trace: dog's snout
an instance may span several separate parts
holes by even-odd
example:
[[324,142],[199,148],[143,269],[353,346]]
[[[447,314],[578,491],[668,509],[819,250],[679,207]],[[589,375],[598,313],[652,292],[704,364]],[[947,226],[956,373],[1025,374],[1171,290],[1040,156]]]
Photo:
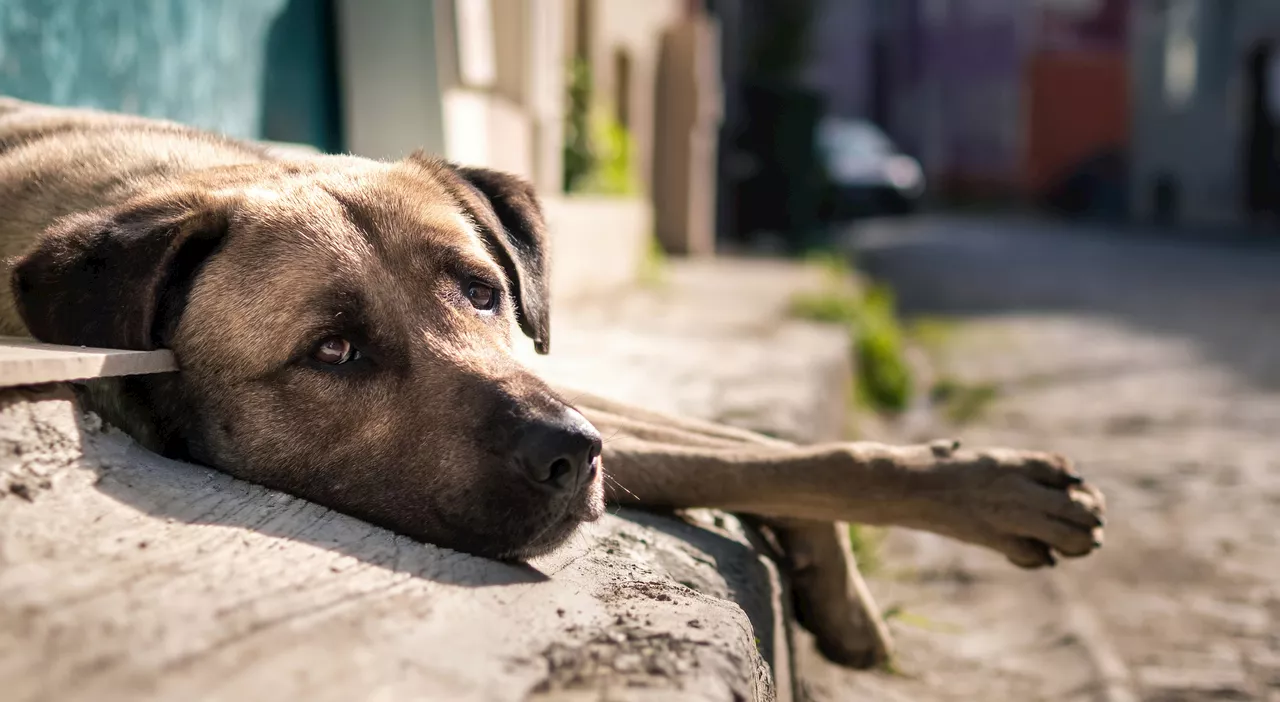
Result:
[[551,420],[539,421],[528,426],[522,435],[516,450],[516,461],[527,477],[535,483],[555,491],[575,491],[592,479],[597,468],[597,460],[602,448],[602,440],[595,428],[575,410],[565,410],[561,415]]

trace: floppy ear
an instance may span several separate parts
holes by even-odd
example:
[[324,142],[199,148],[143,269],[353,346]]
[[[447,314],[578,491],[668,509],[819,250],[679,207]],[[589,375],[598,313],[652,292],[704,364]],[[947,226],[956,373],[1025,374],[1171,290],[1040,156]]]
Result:
[[19,312],[30,333],[38,340],[50,343],[144,350],[164,347],[185,301],[186,294],[199,267],[220,244],[226,232],[228,217],[224,209],[212,207],[198,195],[154,200],[65,217],[52,224],[33,249],[13,263],[11,283]]
[[532,185],[519,177],[487,169],[455,166],[454,170],[481,195],[496,218],[496,222],[482,213],[474,213],[484,235],[499,256],[499,261],[512,284],[521,330],[534,341],[535,348],[541,355],[549,352],[549,259],[545,220]]

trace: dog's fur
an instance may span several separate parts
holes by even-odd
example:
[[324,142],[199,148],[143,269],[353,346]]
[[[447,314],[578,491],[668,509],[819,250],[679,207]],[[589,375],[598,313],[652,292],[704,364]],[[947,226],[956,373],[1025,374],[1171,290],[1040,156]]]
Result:
[[[622,437],[604,447],[605,482],[594,468],[579,490],[550,493],[514,476],[510,460],[527,424],[577,412],[512,356],[513,338],[523,331],[544,354],[549,346],[546,237],[536,198],[528,185],[513,176],[450,164],[418,153],[393,164],[346,156],[283,157],[266,149],[165,122],[0,99],[0,256],[11,263],[11,286],[0,286],[0,334],[27,335],[51,343],[174,351],[181,372],[91,383],[85,402],[154,451],[199,462],[328,505],[420,539],[486,556],[521,559],[552,549],[603,509],[603,499],[658,508],[714,507],[757,516],[776,530],[793,568],[800,607],[828,654],[862,665],[887,656],[887,636],[843,547],[841,521],[913,526],[996,549],[1023,568],[1051,565],[1055,555],[1084,556],[1100,544],[1102,499],[1057,456],[1006,450],[969,452],[947,445],[902,447],[858,443],[800,447],[730,428],[660,415],[584,395],[574,404],[598,429]],[[309,357],[319,340],[337,334],[366,353],[359,363],[320,368]],[[469,305],[465,291],[474,280],[496,288],[500,299],[491,313]]]

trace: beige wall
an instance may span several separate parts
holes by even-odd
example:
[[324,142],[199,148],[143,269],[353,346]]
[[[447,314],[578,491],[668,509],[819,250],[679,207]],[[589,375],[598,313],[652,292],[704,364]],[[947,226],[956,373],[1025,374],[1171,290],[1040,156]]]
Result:
[[562,31],[567,0],[435,0],[439,21],[443,27],[439,65],[443,119],[443,154],[462,163],[506,170],[530,179],[543,193],[560,190],[562,169],[564,68],[570,54]]
[[337,3],[338,31],[343,87],[343,117],[348,147],[355,154],[378,159],[398,159],[420,147],[439,154],[445,151],[445,127],[441,110],[441,87],[438,79],[437,16],[435,5],[397,0],[341,0]]
[[[624,50],[629,54],[632,71],[629,97],[630,113],[625,118],[636,146],[637,176],[643,187],[648,190],[652,174],[652,154],[655,126],[655,96],[659,50],[663,30],[681,19],[685,0],[574,0],[578,2],[590,2],[591,34],[592,42],[590,59],[596,97],[613,104],[616,91],[615,51]],[[574,13],[568,13],[571,27]]]
[[656,213],[656,235],[668,252],[690,255],[713,254],[715,246],[715,195],[718,129],[722,113],[719,71],[717,26],[706,17],[691,17],[664,31],[659,67],[652,188],[652,197]]

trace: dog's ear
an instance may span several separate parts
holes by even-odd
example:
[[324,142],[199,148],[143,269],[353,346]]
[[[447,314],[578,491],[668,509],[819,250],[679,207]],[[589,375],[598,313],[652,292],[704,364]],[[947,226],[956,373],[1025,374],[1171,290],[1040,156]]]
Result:
[[545,221],[533,185],[516,176],[488,169],[454,166],[455,171],[481,195],[492,214],[473,212],[483,235],[498,256],[499,261],[512,284],[521,330],[532,339],[538,354],[549,353],[549,255]]
[[196,194],[153,199],[64,218],[54,223],[33,249],[13,262],[11,284],[20,316],[35,339],[49,343],[145,350],[166,346],[197,270],[222,241],[228,226],[228,212],[202,195]]

